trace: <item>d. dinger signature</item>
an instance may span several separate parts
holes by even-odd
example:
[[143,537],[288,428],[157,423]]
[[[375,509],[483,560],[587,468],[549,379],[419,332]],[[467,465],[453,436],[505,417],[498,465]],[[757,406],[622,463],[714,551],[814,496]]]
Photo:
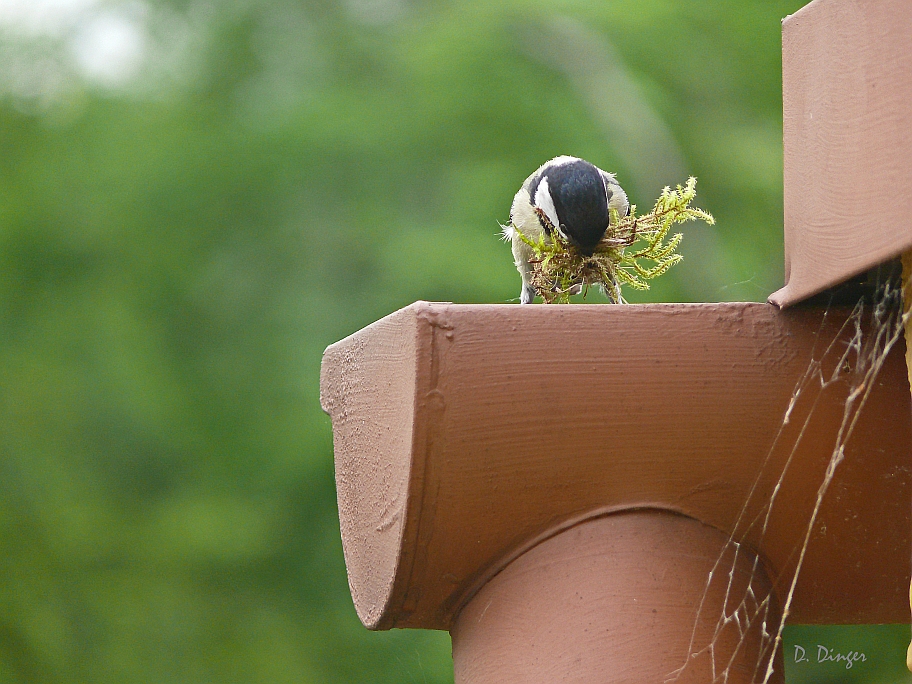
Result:
[[[839,653],[834,650],[818,644],[816,663],[834,662],[836,663],[845,662],[845,669],[849,669],[857,662],[866,662],[866,657],[863,652],[851,651],[844,653]],[[805,648],[795,644],[794,662],[813,662],[807,657]]]

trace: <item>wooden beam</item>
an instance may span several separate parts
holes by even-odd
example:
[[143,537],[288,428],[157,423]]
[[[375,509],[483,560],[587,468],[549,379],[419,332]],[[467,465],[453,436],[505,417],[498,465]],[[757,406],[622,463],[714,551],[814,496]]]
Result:
[[816,0],[783,21],[783,75],[785,286],[769,298],[779,306],[789,306],[890,260],[912,247],[912,134],[912,12],[908,0]]
[[[780,621],[779,605],[757,605],[772,589],[765,572],[751,552],[735,548],[724,533],[689,518],[658,511],[640,510],[592,519],[551,538],[522,555],[486,584],[458,615],[451,631],[455,682],[510,684],[552,684],[563,682],[703,684],[722,681],[731,684],[755,684],[762,679],[772,658],[777,666],[767,684],[784,682],[781,649],[776,653],[775,635],[763,632]],[[724,580],[708,584],[707,579],[712,570]]]
[[[320,398],[333,423],[340,520],[351,589],[358,615],[369,628],[414,627],[450,629],[455,616],[488,580],[529,549],[582,522],[617,511],[656,509],[686,515],[746,544],[760,555],[779,594],[787,589],[819,487],[831,458],[850,386],[858,380],[854,362],[839,362],[855,327],[843,327],[849,311],[797,308],[783,312],[764,304],[698,304],[533,306],[437,304],[418,302],[327,348],[323,361]],[[912,484],[910,396],[901,342],[885,363],[817,519],[791,609],[791,620],[802,623],[876,623],[909,621],[908,601]],[[797,384],[816,361],[823,375],[839,377],[824,389],[816,379],[807,382],[783,422]],[[766,526],[762,521],[775,491],[776,497]]]

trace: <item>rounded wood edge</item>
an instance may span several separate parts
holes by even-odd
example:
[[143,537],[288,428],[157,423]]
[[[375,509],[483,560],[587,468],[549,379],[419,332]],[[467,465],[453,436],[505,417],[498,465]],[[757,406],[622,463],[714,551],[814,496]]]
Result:
[[685,511],[680,508],[656,502],[605,506],[593,508],[565,519],[544,531],[531,537],[509,551],[479,574],[477,578],[450,601],[446,609],[449,614],[445,628],[449,630],[462,610],[488,582],[516,560],[537,546],[579,525],[610,515],[641,512],[654,512],[689,517]]
[[607,684],[634,681],[695,683],[715,680],[714,676],[727,666],[729,682],[746,684],[763,678],[771,654],[777,658],[770,682],[782,682],[781,654],[773,652],[775,643],[765,626],[779,624],[779,608],[760,559],[722,533],[694,519],[661,510],[638,510],[600,516],[564,530],[530,549],[487,583],[458,614],[452,629],[455,684],[589,682]]
[[418,315],[427,303],[417,302],[382,319],[327,348],[321,365],[321,406],[332,419],[336,486],[342,542],[351,594],[358,617],[367,629],[383,629],[391,626],[390,614],[398,609],[395,597],[396,580],[399,576],[408,507],[413,496],[411,492],[416,402],[419,335]]

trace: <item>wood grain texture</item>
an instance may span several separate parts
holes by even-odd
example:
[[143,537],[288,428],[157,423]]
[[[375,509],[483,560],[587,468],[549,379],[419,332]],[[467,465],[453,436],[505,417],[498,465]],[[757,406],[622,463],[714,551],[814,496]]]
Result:
[[786,286],[769,297],[778,306],[789,306],[893,258],[912,247],[912,192],[912,59],[912,8],[907,0],[815,0],[783,21],[784,209]]
[[[664,512],[638,511],[605,516],[573,527],[526,552],[483,587],[458,616],[452,630],[455,684],[565,684],[572,683],[625,684],[631,682],[702,684],[713,681],[748,684],[762,680],[772,648],[768,639],[765,645],[761,629],[765,617],[770,625],[779,623],[778,607],[773,605],[767,614],[756,615],[756,601],[747,597],[749,586],[756,596],[765,597],[772,587],[762,567],[754,568],[755,557],[749,552],[735,555],[726,535],[694,520]],[[707,578],[720,556],[724,558],[717,572],[733,580],[707,585]],[[783,681],[781,659],[770,684]],[[719,627],[723,613],[738,619]],[[699,620],[694,613],[701,602],[704,609]],[[712,656],[717,668],[714,678]]]
[[[834,445],[853,371],[824,390],[811,382],[782,425],[796,382],[831,341],[840,354],[849,340],[840,330],[848,311],[798,308],[781,311],[768,304],[704,304],[533,306],[432,304],[419,302],[330,347],[323,360],[322,403],[332,417],[343,542],[356,609],[367,627],[451,628],[453,617],[489,579],[530,548],[576,524],[609,512],[645,508],[679,512],[744,541],[764,558],[779,592],[786,586]],[[790,616],[798,623],[907,622],[909,584],[912,412],[901,344],[888,359],[839,468],[814,531]],[[742,524],[761,515],[779,485],[767,531]],[[779,480],[806,416],[811,415],[786,475]],[[823,372],[834,373],[835,359],[822,362]]]

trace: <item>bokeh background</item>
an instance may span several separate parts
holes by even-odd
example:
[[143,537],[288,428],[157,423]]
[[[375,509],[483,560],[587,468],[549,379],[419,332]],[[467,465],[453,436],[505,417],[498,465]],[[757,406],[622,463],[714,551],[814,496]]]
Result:
[[318,403],[318,370],[324,346],[417,299],[480,302],[514,302],[520,287],[508,247],[497,239],[517,187],[539,164],[558,154],[578,155],[616,173],[635,203],[649,209],[662,186],[698,176],[698,204],[716,215],[716,227],[684,225],[683,263],[631,301],[763,300],[782,284],[782,191],[780,20],[803,1],[666,0],[0,0],[0,682],[449,682],[452,677],[447,634],[416,632],[371,633],[361,628],[349,599],[335,506],[330,425]]

